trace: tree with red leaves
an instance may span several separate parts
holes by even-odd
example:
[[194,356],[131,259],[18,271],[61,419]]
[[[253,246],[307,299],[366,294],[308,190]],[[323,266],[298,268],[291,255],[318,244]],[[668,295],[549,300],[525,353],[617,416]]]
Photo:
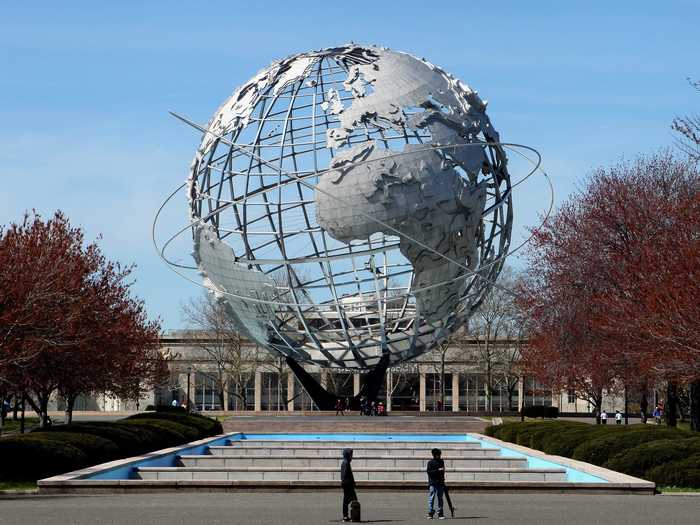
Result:
[[[583,190],[571,197],[535,234],[529,256],[530,266],[529,277],[522,290],[522,303],[529,313],[531,325],[530,344],[524,355],[526,366],[541,377],[543,369],[560,374],[570,388],[581,389],[580,381],[596,383],[596,388],[608,388],[620,385],[634,390],[646,382],[666,381],[668,385],[667,424],[675,425],[675,394],[678,383],[686,383],[697,396],[700,370],[700,265],[700,175],[692,161],[677,160],[668,152],[594,171]],[[691,422],[694,430],[700,430],[697,397],[691,404]]]
[[46,222],[39,215],[26,215],[22,224],[11,224],[0,232],[0,388],[23,392],[29,403],[40,416],[43,426],[48,422],[47,408],[51,394],[57,391],[66,399],[68,420],[71,416],[73,403],[79,394],[96,393],[113,393],[127,397],[136,397],[140,390],[156,380],[160,369],[158,348],[159,322],[147,320],[142,300],[131,298],[129,278],[134,267],[121,268],[119,264],[107,261],[96,243],[85,244],[83,230],[72,226],[60,211]]

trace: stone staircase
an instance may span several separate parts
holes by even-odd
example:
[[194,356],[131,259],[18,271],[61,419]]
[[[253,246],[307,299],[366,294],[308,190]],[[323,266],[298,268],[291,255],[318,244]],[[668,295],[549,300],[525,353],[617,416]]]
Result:
[[175,467],[136,467],[135,474],[137,479],[155,481],[185,481],[272,482],[307,483],[339,482],[342,448],[352,448],[354,452],[352,464],[355,479],[361,487],[365,483],[377,486],[385,482],[389,486],[396,482],[427,483],[425,468],[432,448],[440,448],[445,462],[447,483],[486,482],[566,482],[566,472],[564,468],[541,469],[528,468],[526,458],[501,456],[498,448],[488,448],[477,442],[439,442],[433,443],[402,441],[315,441],[231,440],[224,446],[209,446],[202,455],[178,455]]

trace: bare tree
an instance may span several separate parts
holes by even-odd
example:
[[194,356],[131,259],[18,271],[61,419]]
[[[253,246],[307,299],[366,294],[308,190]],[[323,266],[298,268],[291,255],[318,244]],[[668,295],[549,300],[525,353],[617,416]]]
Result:
[[[458,338],[463,349],[469,339],[474,341],[474,350],[476,361],[482,369],[486,384],[486,407],[489,411],[493,410],[493,402],[494,386],[496,378],[502,379],[507,377],[510,386],[513,380],[512,375],[519,357],[518,348],[511,345],[511,341],[515,338],[520,339],[522,335],[522,327],[515,302],[515,294],[509,291],[514,288],[515,280],[511,268],[504,267],[497,281],[500,286],[491,290],[470,320],[469,333],[470,337],[466,340],[462,337]],[[516,378],[513,388],[518,387]]]
[[[696,114],[683,117],[678,117],[673,120],[671,128],[678,134],[677,144],[679,148],[695,161],[700,161],[700,115]],[[688,81],[693,88],[700,91],[700,81],[693,82],[689,77]]]
[[225,301],[206,293],[200,298],[192,299],[182,307],[183,316],[188,325],[199,332],[192,343],[205,352],[214,366],[214,372],[203,369],[198,370],[212,379],[216,383],[221,407],[226,406],[225,395],[229,390],[229,386],[233,386],[231,393],[241,401],[245,410],[246,402],[246,388],[254,376],[257,369],[263,362],[264,356],[257,348],[251,349],[245,347],[232,315],[227,311],[229,307]]

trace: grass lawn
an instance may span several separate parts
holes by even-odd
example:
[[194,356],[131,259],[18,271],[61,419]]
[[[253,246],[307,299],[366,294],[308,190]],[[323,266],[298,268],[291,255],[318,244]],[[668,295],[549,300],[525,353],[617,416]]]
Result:
[[[2,428],[3,433],[8,432],[12,432],[19,431],[21,422],[20,420],[15,420],[8,418],[4,420],[3,430]],[[25,430],[28,430],[39,424],[39,417],[25,417]]]
[[37,486],[36,482],[18,481],[0,481],[0,490],[36,490]]
[[672,487],[657,487],[657,490],[663,493],[666,492],[695,492],[700,493],[700,488],[692,488]]

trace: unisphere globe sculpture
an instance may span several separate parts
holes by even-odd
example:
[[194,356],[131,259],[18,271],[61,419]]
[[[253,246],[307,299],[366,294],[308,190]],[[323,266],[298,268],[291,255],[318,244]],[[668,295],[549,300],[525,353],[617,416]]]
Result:
[[510,241],[512,221],[511,185],[503,147],[485,112],[486,104],[476,92],[435,65],[405,53],[353,44],[296,55],[273,63],[242,86],[214,114],[192,164],[188,190],[196,262],[206,286],[221,298],[242,333],[258,344],[294,360],[335,368],[370,369],[385,355],[391,365],[418,356],[441,343],[465,323],[484,298],[501,269]]

